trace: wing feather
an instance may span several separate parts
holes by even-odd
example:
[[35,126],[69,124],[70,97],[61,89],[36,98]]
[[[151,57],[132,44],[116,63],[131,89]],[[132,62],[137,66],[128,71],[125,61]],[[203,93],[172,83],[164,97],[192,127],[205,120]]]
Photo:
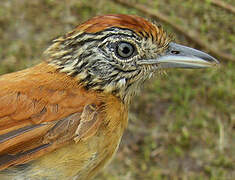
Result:
[[87,104],[92,104],[99,105],[101,104],[95,94],[91,92],[87,92],[77,85],[77,81],[61,73],[56,72],[55,68],[43,63],[37,66],[22,71],[1,76],[0,79],[0,170],[8,167],[14,165],[25,163],[68,143],[73,139],[80,122],[82,111]]

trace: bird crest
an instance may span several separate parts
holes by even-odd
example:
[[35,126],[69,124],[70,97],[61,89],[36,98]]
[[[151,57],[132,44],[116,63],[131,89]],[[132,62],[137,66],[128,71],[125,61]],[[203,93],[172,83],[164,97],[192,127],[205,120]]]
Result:
[[133,31],[139,35],[145,38],[150,38],[155,42],[156,42],[160,45],[164,46],[168,42],[168,38],[166,33],[160,25],[154,25],[156,24],[150,22],[143,18],[135,15],[115,14],[111,14],[109,15],[97,16],[87,21],[76,27],[75,31],[80,31],[88,33],[96,33],[102,31],[106,29],[115,27],[118,28],[128,29]]

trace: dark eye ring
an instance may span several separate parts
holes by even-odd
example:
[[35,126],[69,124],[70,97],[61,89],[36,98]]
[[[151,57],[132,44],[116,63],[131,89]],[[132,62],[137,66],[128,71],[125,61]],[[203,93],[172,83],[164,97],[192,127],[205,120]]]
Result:
[[135,48],[131,43],[127,42],[119,42],[116,47],[116,55],[120,58],[126,59],[131,57],[134,53],[135,52]]

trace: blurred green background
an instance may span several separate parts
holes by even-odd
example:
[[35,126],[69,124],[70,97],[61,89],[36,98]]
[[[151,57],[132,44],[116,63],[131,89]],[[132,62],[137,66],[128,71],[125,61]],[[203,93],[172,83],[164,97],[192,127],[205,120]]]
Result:
[[[94,179],[101,180],[143,180],[180,179],[184,180],[191,179],[231,180],[235,178],[235,77],[235,62],[219,59],[221,63],[221,68],[202,70],[172,70],[164,74],[160,74],[146,83],[139,96],[134,98],[130,111],[129,126],[124,136],[117,154],[109,166]],[[82,22],[93,16],[110,13],[136,14],[149,19],[153,19],[137,10],[106,0],[0,0],[0,74],[16,71],[36,64],[41,61],[42,53],[48,46],[53,38],[63,34]],[[158,12],[166,14],[175,23],[191,31],[198,33],[198,39],[218,48],[222,52],[235,56],[235,23],[234,25],[235,15],[219,7],[214,6],[210,0],[125,0],[134,4],[140,3]],[[196,48],[195,43],[189,41],[181,34],[177,34],[173,27],[161,23],[169,33],[174,35],[175,41]],[[235,6],[235,0],[223,0],[231,5]]]

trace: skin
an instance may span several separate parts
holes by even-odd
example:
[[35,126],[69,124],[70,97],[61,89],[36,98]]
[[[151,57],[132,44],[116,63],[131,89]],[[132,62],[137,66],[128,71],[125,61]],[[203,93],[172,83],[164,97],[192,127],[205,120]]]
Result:
[[[212,66],[219,63],[214,58],[202,52],[172,43],[162,28],[151,23],[140,17],[127,15],[106,15],[93,18],[75,28],[74,30],[55,40],[44,54],[44,61],[34,67],[13,73],[0,76],[0,171],[0,179],[82,179],[86,180],[95,176],[111,159],[117,150],[120,141],[128,121],[128,109],[131,98],[136,94],[141,84],[155,72],[165,68],[202,68]],[[122,49],[128,45],[129,49]]]

